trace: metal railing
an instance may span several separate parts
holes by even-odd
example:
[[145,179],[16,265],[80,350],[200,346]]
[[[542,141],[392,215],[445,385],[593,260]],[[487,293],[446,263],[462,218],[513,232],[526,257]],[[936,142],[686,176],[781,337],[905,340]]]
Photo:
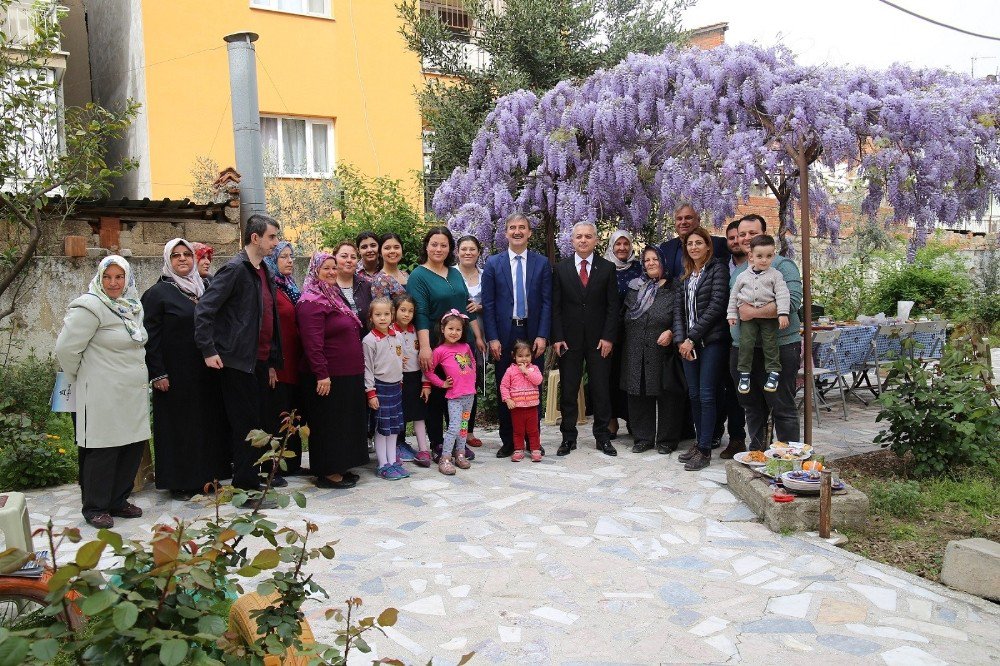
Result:
[[[12,45],[27,44],[36,39],[36,22],[41,21],[48,27],[58,23],[60,13],[69,10],[52,2],[32,2],[25,0],[21,0],[10,3],[6,10],[0,10],[0,30],[7,36],[7,43]],[[57,39],[56,48],[61,48],[61,43]]]

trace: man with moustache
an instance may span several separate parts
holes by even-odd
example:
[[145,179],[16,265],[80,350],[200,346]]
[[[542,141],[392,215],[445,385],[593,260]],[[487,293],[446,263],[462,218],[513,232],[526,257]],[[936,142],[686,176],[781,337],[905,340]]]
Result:
[[570,233],[575,254],[557,264],[553,274],[552,329],[553,348],[559,357],[560,377],[560,401],[562,442],[556,455],[565,456],[576,448],[578,407],[577,397],[586,364],[594,413],[593,433],[599,450],[612,457],[618,454],[611,442],[608,426],[611,416],[610,387],[610,358],[619,323],[619,298],[614,264],[596,254],[597,228],[592,222],[577,222]]
[[[513,361],[511,354],[515,341],[524,340],[532,344],[533,361],[541,371],[551,326],[552,306],[552,276],[548,261],[543,255],[527,249],[532,232],[529,220],[522,213],[513,213],[506,218],[505,225],[508,251],[488,257],[481,278],[482,309],[481,317],[491,356],[497,366],[495,371],[500,437],[503,444],[497,453],[497,458],[510,457],[514,451],[513,430],[510,412],[504,400],[500,398],[500,380]],[[543,406],[539,403],[539,418]]]
[[[660,244],[660,248],[666,262],[665,272],[673,278],[678,279],[682,277],[684,273],[683,259],[684,255],[684,243],[688,235],[696,228],[701,226],[700,216],[690,204],[683,204],[675,210],[675,237]],[[713,252],[713,257],[728,261],[730,255],[726,238],[712,236]]]
[[[746,448],[745,414],[743,408],[739,403],[738,396],[733,378],[730,373],[723,373],[717,392],[718,415],[713,440],[713,445],[718,445],[728,423],[729,441],[726,448],[718,455],[723,459],[731,459],[737,453],[744,452]],[[739,236],[739,221],[733,221],[726,228],[726,241],[730,256],[729,264],[730,274],[747,262],[747,256],[743,249]]]

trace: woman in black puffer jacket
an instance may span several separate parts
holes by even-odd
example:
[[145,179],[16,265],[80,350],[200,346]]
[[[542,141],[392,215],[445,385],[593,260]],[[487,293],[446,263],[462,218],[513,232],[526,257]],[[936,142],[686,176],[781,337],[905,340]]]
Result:
[[726,372],[730,339],[725,315],[729,296],[729,268],[722,260],[712,257],[713,248],[710,235],[705,229],[698,227],[685,239],[684,262],[685,269],[679,297],[675,302],[674,335],[682,358],[697,437],[697,444],[678,458],[688,471],[701,469],[710,465],[713,433],[716,419],[716,395],[721,373]]

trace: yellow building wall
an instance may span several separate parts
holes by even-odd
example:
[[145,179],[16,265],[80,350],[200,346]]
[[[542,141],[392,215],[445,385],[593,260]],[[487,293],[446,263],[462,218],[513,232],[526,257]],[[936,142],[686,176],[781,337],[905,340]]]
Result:
[[419,58],[405,48],[393,0],[332,0],[332,20],[251,8],[249,0],[142,0],[149,145],[153,198],[181,198],[192,194],[192,169],[198,156],[211,156],[222,168],[236,164],[231,119],[227,52],[222,37],[237,31],[253,31],[261,36],[255,44],[260,113],[333,119],[335,164],[352,163],[368,176],[383,175],[411,182],[414,173],[422,170],[421,118],[413,91],[423,81]]

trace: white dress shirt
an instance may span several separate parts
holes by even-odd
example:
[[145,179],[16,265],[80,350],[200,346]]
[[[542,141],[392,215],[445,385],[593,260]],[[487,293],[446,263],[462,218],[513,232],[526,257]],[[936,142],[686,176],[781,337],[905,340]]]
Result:
[[587,262],[587,270],[588,280],[592,272],[593,266],[594,252],[585,257],[581,257],[578,253],[574,253],[574,258],[576,271],[579,276],[581,263],[585,259]]
[[[512,314],[518,311],[517,305],[516,270],[517,264],[516,257],[520,256],[522,265],[523,276],[525,291],[525,296],[527,295],[528,285],[528,270],[527,266],[528,250],[526,249],[518,254],[508,248],[508,254],[510,269],[512,290],[513,294],[513,303]],[[529,316],[528,312],[527,301],[524,305],[525,319]]]

